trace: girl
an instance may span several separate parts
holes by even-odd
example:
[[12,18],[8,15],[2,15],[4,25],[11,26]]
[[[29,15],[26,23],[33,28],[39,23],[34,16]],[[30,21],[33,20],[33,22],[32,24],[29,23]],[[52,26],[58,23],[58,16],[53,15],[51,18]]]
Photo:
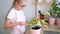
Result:
[[12,29],[11,34],[24,34],[25,30],[25,26],[27,25],[25,22],[25,18],[24,14],[23,9],[24,8],[26,4],[26,0],[14,0],[13,7],[12,9],[11,7],[11,9],[7,16],[5,23],[5,28],[11,28]]

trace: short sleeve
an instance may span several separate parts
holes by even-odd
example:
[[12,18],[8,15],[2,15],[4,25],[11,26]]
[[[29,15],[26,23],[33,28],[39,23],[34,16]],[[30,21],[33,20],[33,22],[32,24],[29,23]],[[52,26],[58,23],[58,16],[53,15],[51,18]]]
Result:
[[7,16],[7,18],[12,19],[13,19],[14,15],[14,11],[15,10],[11,9]]

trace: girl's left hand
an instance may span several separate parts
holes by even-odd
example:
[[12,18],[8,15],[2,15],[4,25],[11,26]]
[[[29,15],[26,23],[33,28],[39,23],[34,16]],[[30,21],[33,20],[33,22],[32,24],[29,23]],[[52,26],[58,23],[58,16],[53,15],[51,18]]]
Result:
[[29,24],[25,23],[25,27],[26,26]]

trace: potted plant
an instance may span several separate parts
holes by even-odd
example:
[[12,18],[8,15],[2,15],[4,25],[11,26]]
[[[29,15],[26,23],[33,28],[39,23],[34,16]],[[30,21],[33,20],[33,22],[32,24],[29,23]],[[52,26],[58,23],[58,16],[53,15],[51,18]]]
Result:
[[56,18],[57,22],[56,20],[58,26],[60,27],[60,7],[56,14]]
[[37,24],[39,23],[37,22],[41,22],[37,19],[39,18],[34,18],[36,19],[32,19],[34,20],[29,23],[30,29],[30,34],[40,34],[41,28],[41,26]]
[[50,15],[49,19],[49,23],[50,25],[54,25],[55,21],[56,14],[58,10],[57,4],[58,3],[54,2],[52,4],[52,9],[48,10],[49,15],[50,13],[49,17]]
[[45,19],[45,15],[41,13],[40,9],[39,12],[38,10],[40,19]]

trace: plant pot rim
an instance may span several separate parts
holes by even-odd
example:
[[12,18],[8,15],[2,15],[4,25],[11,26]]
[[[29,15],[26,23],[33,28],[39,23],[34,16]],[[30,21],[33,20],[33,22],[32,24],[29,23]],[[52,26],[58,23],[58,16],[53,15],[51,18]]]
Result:
[[36,29],[32,29],[32,28],[29,30],[40,30],[42,28]]
[[34,27],[30,27],[30,29],[34,30],[38,30],[41,29],[41,26],[37,26],[40,28],[36,29],[31,29]]

